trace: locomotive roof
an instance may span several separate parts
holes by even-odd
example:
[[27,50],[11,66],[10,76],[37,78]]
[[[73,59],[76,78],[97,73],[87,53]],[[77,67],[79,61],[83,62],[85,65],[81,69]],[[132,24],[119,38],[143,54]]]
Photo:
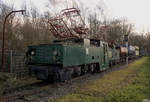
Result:
[[69,39],[58,40],[54,40],[53,43],[60,43],[65,42],[63,43],[68,42],[73,42],[78,43],[79,42],[83,42],[84,39],[89,39],[91,41],[95,41],[96,42],[101,41],[96,39],[83,38],[79,38],[73,39],[75,38],[71,38]]
[[54,40],[53,43],[59,43],[72,42],[76,42],[77,43],[78,42],[82,42],[84,40],[82,39],[70,39],[72,38],[68,39],[58,40]]

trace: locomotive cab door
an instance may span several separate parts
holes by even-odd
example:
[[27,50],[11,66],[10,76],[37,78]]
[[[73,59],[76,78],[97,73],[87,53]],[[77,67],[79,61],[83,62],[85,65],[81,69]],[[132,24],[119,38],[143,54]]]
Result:
[[109,64],[108,59],[108,47],[107,43],[103,42],[101,42],[101,70],[106,70],[104,69],[108,68],[108,62]]

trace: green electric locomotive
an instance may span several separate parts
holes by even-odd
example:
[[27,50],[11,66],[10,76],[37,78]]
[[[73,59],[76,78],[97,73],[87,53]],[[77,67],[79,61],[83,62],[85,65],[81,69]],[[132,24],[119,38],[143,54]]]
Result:
[[[69,8],[62,10],[59,15],[54,17],[50,17],[48,20],[47,26],[48,26],[51,33],[52,34],[59,40],[55,40],[52,44],[44,44],[29,46],[27,51],[26,54],[26,63],[29,69],[29,72],[40,80],[59,81],[63,81],[68,80],[75,76],[78,76],[83,75],[87,73],[92,73],[105,70],[109,68],[114,64],[125,61],[126,57],[135,54],[135,50],[129,49],[129,54],[126,47],[118,46],[117,48],[114,44],[105,42],[97,39],[100,39],[94,34],[88,34],[88,29],[84,21],[81,16],[80,11],[79,9],[73,8]],[[101,26],[102,30],[106,30],[108,28],[105,26]],[[135,55],[138,55],[139,51],[138,47]]]
[[55,41],[51,44],[43,44],[39,45],[31,46],[28,47],[28,51],[26,53],[26,64],[28,65],[29,69],[30,72],[38,78],[36,79],[43,80],[48,80],[53,81],[51,80],[58,81],[63,81],[68,80],[72,78],[72,76],[79,76],[87,73],[88,72],[92,73],[96,71],[102,71],[108,69],[112,60],[113,62],[113,55],[109,55],[111,50],[113,54],[114,52],[115,51],[109,49],[111,48],[109,47],[107,42],[99,41],[101,40],[89,39],[84,38],[82,39],[77,39],[57,40]]

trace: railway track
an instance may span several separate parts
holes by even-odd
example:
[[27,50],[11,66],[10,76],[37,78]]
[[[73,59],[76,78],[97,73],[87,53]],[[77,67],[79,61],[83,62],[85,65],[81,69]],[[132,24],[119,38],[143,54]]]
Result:
[[[93,74],[95,75],[87,74],[86,75],[74,78],[71,80],[64,83],[55,83],[51,84],[46,82],[39,82],[32,84],[20,87],[15,88],[10,90],[7,90],[4,97],[0,98],[0,102],[37,102],[42,99],[42,100],[46,100],[41,102],[47,102],[45,101],[49,98],[56,98],[58,97],[74,91],[75,90],[75,86],[81,83],[83,83],[88,82],[97,78],[100,78],[105,75],[113,71],[119,70],[123,68],[124,68],[125,64],[120,64],[122,65],[118,65],[114,66],[108,70],[98,73]],[[130,61],[130,63],[132,62],[134,61]]]

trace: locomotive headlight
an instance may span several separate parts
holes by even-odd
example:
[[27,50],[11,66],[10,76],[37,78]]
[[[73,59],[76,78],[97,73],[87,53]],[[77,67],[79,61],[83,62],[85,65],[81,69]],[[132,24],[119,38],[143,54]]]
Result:
[[53,51],[53,61],[56,62],[57,57],[58,53],[56,49],[56,47]]
[[32,56],[36,54],[35,53],[34,51],[31,51],[31,54]]
[[56,56],[57,56],[58,52],[57,54],[56,48],[53,52],[53,55]]

